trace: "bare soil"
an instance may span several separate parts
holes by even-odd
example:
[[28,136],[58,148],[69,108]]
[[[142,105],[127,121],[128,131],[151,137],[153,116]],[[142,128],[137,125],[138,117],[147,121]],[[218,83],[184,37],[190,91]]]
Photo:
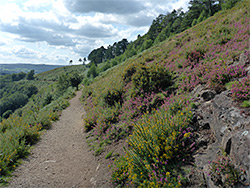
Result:
[[83,130],[83,122],[84,110],[82,105],[79,100],[82,92],[78,91],[76,97],[70,100],[70,106],[62,112],[61,116],[59,121],[55,122],[50,130],[44,132],[40,141],[36,144],[29,157],[24,160],[23,164],[18,167],[13,174],[13,178],[8,187],[17,188],[52,188],[56,187],[61,188],[65,187],[70,188],[101,188],[112,187],[109,180],[110,178],[110,170],[108,167],[108,161],[102,156],[94,157],[93,152],[91,152],[86,141],[86,134]]

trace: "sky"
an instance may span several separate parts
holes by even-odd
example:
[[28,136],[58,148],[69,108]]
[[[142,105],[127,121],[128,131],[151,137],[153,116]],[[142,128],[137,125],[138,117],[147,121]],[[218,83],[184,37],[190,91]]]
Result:
[[142,35],[147,32],[153,20],[160,14],[165,14],[171,11],[182,7],[185,12],[187,9],[189,0],[0,0],[0,64],[9,63],[25,63],[42,64],[65,65],[69,64],[69,60],[73,59],[73,64],[79,64],[78,60],[87,56],[92,50],[102,46],[106,47],[125,38],[129,41],[133,41],[137,38],[138,34]]

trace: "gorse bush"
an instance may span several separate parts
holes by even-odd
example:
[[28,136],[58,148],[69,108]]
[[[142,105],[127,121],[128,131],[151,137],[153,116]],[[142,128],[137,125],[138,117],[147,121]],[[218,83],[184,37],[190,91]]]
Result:
[[[189,107],[187,108],[184,103],[180,101],[175,101],[181,106],[181,110],[175,111],[177,107],[171,106],[165,110],[154,111],[152,115],[146,114],[133,126],[134,128],[133,134],[129,137],[128,142],[129,145],[126,156],[120,163],[125,163],[116,165],[120,166],[124,166],[120,169],[114,168],[113,178],[114,184],[125,184],[125,178],[127,187],[179,187],[181,184],[181,179],[178,180],[178,175],[181,174],[181,165],[185,164],[194,149],[195,143],[192,138],[191,128],[189,128],[192,117],[192,113]],[[120,172],[122,168],[125,172]]]
[[104,99],[105,103],[109,106],[115,106],[116,103],[122,104],[123,103],[122,94],[123,96],[123,91],[119,91],[119,90],[114,89],[112,90],[108,90],[104,97]]
[[148,66],[142,65],[138,66],[136,71],[132,77],[131,79],[132,83],[132,86],[137,96],[138,95],[150,92],[159,92],[160,90],[164,90],[172,84],[172,78],[170,74],[163,65],[159,64],[151,64]]

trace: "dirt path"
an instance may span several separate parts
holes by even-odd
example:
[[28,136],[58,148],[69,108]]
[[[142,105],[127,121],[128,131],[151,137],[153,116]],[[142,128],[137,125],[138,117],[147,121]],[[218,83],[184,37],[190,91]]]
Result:
[[46,131],[42,137],[41,141],[36,145],[31,154],[24,162],[13,174],[13,178],[8,187],[17,188],[52,188],[56,187],[61,188],[65,187],[70,188],[86,188],[91,187],[102,188],[110,187],[108,180],[110,176],[109,175],[107,166],[103,164],[103,160],[95,158],[89,149],[85,139],[86,135],[83,132],[83,123],[82,118],[84,110],[79,100],[81,93],[79,90],[76,96],[70,101],[70,105],[67,109],[63,111],[59,121],[55,122],[50,130]]

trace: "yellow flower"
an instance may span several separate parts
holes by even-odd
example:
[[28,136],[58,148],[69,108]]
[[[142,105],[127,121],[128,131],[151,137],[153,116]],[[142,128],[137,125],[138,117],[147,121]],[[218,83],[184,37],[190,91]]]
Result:
[[170,176],[170,172],[166,172],[166,176],[169,177]]
[[185,133],[184,136],[184,138],[186,138],[190,136],[191,132],[187,133]]

